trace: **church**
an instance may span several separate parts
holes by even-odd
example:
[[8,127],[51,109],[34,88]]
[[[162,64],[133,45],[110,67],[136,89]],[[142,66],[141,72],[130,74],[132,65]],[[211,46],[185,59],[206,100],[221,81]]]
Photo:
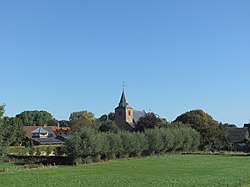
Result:
[[135,110],[131,107],[128,104],[126,100],[125,94],[124,90],[123,90],[119,104],[115,109],[115,122],[118,127],[122,130],[129,131],[133,131],[138,120],[145,115],[145,111],[141,111]]

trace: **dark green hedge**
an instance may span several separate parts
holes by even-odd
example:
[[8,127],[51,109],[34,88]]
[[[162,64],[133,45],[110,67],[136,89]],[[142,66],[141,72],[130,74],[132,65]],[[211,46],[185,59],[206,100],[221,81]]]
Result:
[[94,161],[106,160],[110,159],[119,158],[133,157],[138,156],[144,156],[156,154],[162,154],[170,152],[183,151],[194,151],[198,148],[200,141],[200,136],[196,131],[189,127],[180,127],[162,128],[148,129],[143,132],[130,132],[108,133],[98,132],[92,129],[83,127],[78,129],[74,134],[71,140],[66,142],[63,147],[64,153],[71,157],[73,159],[77,160],[78,163],[88,163]]

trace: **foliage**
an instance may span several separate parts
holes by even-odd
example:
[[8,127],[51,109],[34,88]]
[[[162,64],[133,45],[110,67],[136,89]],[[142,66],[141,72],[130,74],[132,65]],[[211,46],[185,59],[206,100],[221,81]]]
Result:
[[152,112],[148,113],[147,113],[142,117],[140,118],[135,126],[135,130],[138,131],[144,131],[145,129],[159,127],[162,121],[161,120],[157,115]]
[[79,127],[83,126],[86,127],[97,128],[96,124],[96,120],[94,114],[92,112],[84,111],[80,111],[78,112],[74,112],[70,114],[70,118],[69,118],[71,125],[71,127],[75,130]]
[[9,145],[14,144],[18,144],[20,145],[24,137],[24,132],[23,127],[20,121],[21,120],[19,120],[15,118],[7,118],[9,117],[2,118],[4,113],[4,106],[0,106],[0,146],[0,155],[4,154],[6,151],[6,149]]
[[112,133],[110,132],[106,133],[97,131],[91,128],[81,127],[74,133],[72,139],[71,139],[65,143],[64,148],[65,153],[73,159],[90,157],[91,158],[95,158],[99,156],[103,159],[110,159],[126,157],[131,157],[143,155],[149,155],[161,153],[165,153],[175,151],[187,151],[196,150],[199,145],[199,134],[194,130],[189,127],[178,127],[164,128],[146,129],[145,132],[128,132],[124,131],[116,133]]
[[25,131],[23,127],[23,125],[20,119],[15,117],[4,117],[4,124],[6,135],[6,142],[7,140],[10,144],[11,145],[22,145],[23,142],[25,137]]
[[98,119],[100,120],[98,121],[105,122],[108,120],[108,116],[105,114],[103,115]]
[[50,119],[47,124],[47,126],[58,126],[59,125],[59,121],[53,118],[54,119]]
[[70,127],[71,126],[70,121],[66,120],[59,120],[61,121],[57,121],[59,122],[59,126],[62,127]]
[[61,148],[61,145],[41,145],[37,146],[32,146],[28,147],[20,146],[9,146],[7,149],[7,153],[11,155],[21,155],[23,156],[28,155],[32,155],[38,150],[39,150],[38,152],[49,155],[50,154],[53,152],[55,153],[56,152]]
[[20,119],[23,125],[26,126],[33,126],[48,125],[48,122],[53,119],[53,117],[49,112],[45,111],[40,111],[34,110],[36,111],[25,111],[17,115],[16,114],[16,118]]
[[108,120],[113,121],[115,121],[115,113],[114,112],[110,112],[108,115]]
[[116,133],[120,130],[119,129],[115,123],[116,122],[112,121],[108,120],[109,121],[101,122],[99,126],[99,131],[104,132],[112,132]]
[[[181,122],[185,124],[189,125],[193,128],[198,132],[200,133],[201,142],[200,147],[201,150],[227,150],[231,148],[231,144],[228,140],[228,133],[227,126],[224,126],[219,123],[215,120],[208,114],[201,110],[195,110],[184,113],[176,118],[175,122]],[[172,124],[175,125],[175,123]]]

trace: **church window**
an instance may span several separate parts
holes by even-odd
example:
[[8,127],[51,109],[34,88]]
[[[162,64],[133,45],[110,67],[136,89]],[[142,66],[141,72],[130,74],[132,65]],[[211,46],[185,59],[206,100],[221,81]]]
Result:
[[119,113],[119,116],[123,115],[122,114],[121,110]]
[[131,115],[131,111],[128,111],[128,115],[130,116]]

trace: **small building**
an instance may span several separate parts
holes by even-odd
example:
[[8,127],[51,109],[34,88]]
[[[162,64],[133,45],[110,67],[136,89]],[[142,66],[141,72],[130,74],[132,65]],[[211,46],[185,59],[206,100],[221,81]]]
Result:
[[233,127],[234,128],[229,128],[228,132],[229,134],[229,141],[234,144],[234,149],[239,150],[247,150],[249,147],[250,137],[249,132],[249,128],[245,127],[241,128]]
[[115,108],[115,122],[118,127],[122,130],[129,131],[133,131],[138,120],[145,115],[145,112],[143,111],[134,110],[132,107],[130,107],[126,101],[125,93],[124,90],[123,90],[120,101],[118,107]]
[[63,139],[58,139],[57,137],[65,134],[64,130],[69,131],[69,128],[56,127],[48,126],[50,127],[36,126],[25,126],[24,128],[26,132],[26,140],[30,142],[33,142],[34,145],[49,145],[62,144],[66,141],[63,141]]

